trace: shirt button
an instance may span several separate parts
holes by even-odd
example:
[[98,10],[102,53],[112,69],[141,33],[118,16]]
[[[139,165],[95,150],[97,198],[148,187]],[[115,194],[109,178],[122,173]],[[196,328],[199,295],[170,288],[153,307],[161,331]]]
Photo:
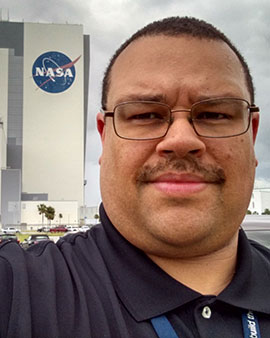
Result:
[[211,317],[211,309],[207,306],[205,306],[202,311],[202,314],[203,318],[208,319],[212,318]]

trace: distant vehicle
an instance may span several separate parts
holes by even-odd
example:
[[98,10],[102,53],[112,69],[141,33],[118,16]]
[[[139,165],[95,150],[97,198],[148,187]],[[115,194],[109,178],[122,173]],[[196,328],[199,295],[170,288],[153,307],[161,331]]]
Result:
[[8,234],[6,233],[12,234],[19,233],[20,231],[20,230],[14,227],[9,227],[2,229],[2,232]]
[[20,243],[19,239],[17,237],[13,232],[13,234],[9,233],[3,233],[5,234],[0,234],[0,243],[2,243],[4,241],[17,241],[15,242]]
[[33,245],[45,240],[50,240],[49,236],[45,234],[40,235],[38,234],[32,234],[34,235],[30,235],[26,240],[21,243],[21,246],[25,249]]
[[46,226],[44,226],[39,228],[36,230],[39,232],[50,232],[50,227]]
[[81,230],[79,231],[85,232],[89,230],[91,228],[89,226],[85,225],[81,226],[79,229]]
[[50,232],[52,233],[61,232],[66,232],[68,231],[66,227],[64,226],[58,226],[56,227],[50,228]]
[[69,233],[72,232],[74,233],[75,232],[83,231],[78,227],[68,226],[66,228]]

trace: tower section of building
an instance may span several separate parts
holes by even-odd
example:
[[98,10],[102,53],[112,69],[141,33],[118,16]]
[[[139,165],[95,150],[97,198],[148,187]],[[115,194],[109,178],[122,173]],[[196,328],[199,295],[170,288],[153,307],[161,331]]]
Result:
[[3,225],[8,224],[20,223],[20,209],[21,203],[26,206],[27,201],[76,201],[79,207],[84,205],[84,172],[88,95],[89,53],[89,36],[83,34],[83,27],[79,25],[0,22],[0,67],[1,71],[0,88],[0,102],[1,172],[1,220]]

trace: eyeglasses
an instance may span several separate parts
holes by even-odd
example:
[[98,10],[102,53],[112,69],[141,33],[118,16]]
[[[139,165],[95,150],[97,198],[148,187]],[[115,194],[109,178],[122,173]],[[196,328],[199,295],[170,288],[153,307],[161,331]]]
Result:
[[193,104],[190,109],[181,109],[171,110],[169,106],[163,103],[150,101],[134,101],[124,102],[116,105],[113,111],[102,111],[105,117],[113,117],[113,124],[116,135],[123,139],[136,140],[150,140],[164,137],[167,133],[173,121],[172,114],[176,112],[190,112],[188,119],[195,132],[199,136],[209,138],[224,138],[236,136],[246,133],[250,126],[251,114],[260,110],[256,105],[251,105],[244,99],[228,97],[226,98],[219,98],[202,100]]

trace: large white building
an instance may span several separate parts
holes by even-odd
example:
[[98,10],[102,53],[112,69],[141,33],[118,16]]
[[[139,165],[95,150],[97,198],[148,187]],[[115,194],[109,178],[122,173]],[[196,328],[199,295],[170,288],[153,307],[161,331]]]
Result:
[[23,217],[25,223],[25,208],[34,201],[50,205],[50,201],[62,202],[62,211],[65,207],[65,203],[77,203],[77,220],[79,208],[84,205],[84,167],[86,136],[89,70],[89,36],[83,34],[83,25],[26,23],[19,23],[3,21],[0,24],[0,165],[0,222],[3,226],[21,223],[22,205],[24,206]]
[[253,191],[250,202],[248,210],[252,212],[253,213],[258,213],[260,216],[266,209],[270,210],[270,188],[255,188]]

